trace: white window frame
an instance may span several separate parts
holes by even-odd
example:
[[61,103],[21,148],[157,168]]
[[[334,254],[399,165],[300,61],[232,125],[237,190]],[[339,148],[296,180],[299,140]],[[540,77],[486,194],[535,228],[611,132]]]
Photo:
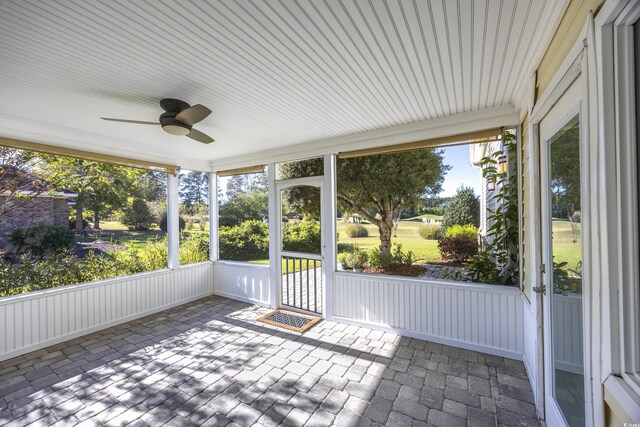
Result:
[[636,97],[637,74],[635,69],[637,61],[635,58],[634,23],[640,28],[640,4],[631,2],[623,9],[613,24],[614,60],[615,71],[614,75],[615,93],[617,166],[618,198],[617,229],[619,245],[618,249],[619,295],[619,373],[625,381],[640,396],[640,287],[638,259],[640,255],[639,244],[640,232],[638,210],[638,168]]
[[604,170],[603,178],[606,182],[606,188],[612,192],[612,197],[607,197],[612,203],[600,207],[607,212],[605,223],[601,230],[608,238],[609,248],[602,288],[602,379],[604,386],[604,398],[610,405],[619,406],[620,411],[632,420],[640,419],[640,343],[640,269],[638,265],[640,233],[640,219],[638,215],[638,162],[636,108],[635,85],[639,84],[636,80],[634,52],[633,25],[640,22],[640,3],[632,0],[607,0],[595,18],[595,31],[599,53],[597,64],[599,77],[598,136]]

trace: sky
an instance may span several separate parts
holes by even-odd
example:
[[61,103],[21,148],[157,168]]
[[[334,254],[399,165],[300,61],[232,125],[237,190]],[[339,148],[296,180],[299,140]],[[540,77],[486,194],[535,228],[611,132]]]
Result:
[[446,175],[443,185],[443,192],[438,196],[445,197],[449,197],[455,195],[458,188],[462,185],[474,188],[476,195],[480,194],[481,188],[480,169],[470,165],[470,160],[469,145],[462,145],[444,148],[443,163],[452,167]]

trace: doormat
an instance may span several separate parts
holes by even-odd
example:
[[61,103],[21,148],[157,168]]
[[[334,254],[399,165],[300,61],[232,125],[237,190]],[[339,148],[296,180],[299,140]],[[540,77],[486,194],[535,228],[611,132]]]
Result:
[[313,316],[279,309],[258,318],[257,321],[282,328],[301,333],[310,328],[321,320],[321,317]]

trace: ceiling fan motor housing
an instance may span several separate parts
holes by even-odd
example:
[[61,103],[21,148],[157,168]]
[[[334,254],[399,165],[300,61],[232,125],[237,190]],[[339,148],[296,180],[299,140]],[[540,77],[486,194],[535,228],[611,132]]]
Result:
[[159,121],[164,131],[170,134],[183,136],[189,134],[189,133],[193,127],[175,118],[180,112],[190,107],[186,102],[180,100],[167,98],[160,101],[161,108],[166,111],[160,115]]

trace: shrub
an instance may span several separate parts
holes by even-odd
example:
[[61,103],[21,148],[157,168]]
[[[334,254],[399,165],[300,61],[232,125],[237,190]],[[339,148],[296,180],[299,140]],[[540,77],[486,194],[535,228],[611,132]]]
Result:
[[184,265],[207,261],[209,258],[209,236],[201,234],[196,234],[183,239],[180,243],[179,254],[180,264]]
[[460,262],[466,261],[478,254],[478,244],[476,238],[462,237],[445,237],[438,241],[438,246],[441,256],[445,261]]
[[581,221],[581,211],[579,210],[575,210],[571,215],[571,220],[575,223],[580,223]]
[[391,255],[383,254],[377,246],[369,252],[369,265],[374,268],[387,268],[392,265],[393,259]]
[[353,250],[350,252],[340,254],[339,260],[343,267],[343,268],[350,269],[362,268],[366,266],[368,262],[369,258],[367,252],[360,249],[356,246],[354,246]]
[[471,224],[477,226],[479,225],[480,213],[480,203],[472,188],[461,187],[457,191],[456,195],[452,197],[446,206],[442,224],[445,229],[456,224],[462,225]]
[[154,220],[153,216],[147,202],[137,197],[130,205],[125,208],[121,222],[130,230],[149,230],[150,227]]
[[403,252],[401,244],[394,244],[390,255],[383,254],[378,247],[373,249],[369,252],[369,265],[374,268],[387,268],[393,265],[400,265],[411,266],[416,261],[416,257],[413,251]]
[[392,263],[400,265],[410,266],[416,261],[416,257],[413,251],[403,252],[402,249],[402,244],[395,244],[392,249]]
[[10,240],[15,247],[17,253],[22,253],[29,252],[36,256],[42,256],[66,250],[72,248],[75,243],[75,236],[73,231],[65,227],[53,226],[37,226],[39,227],[24,228],[15,230],[12,235]]
[[419,233],[422,238],[430,240],[438,240],[443,237],[442,229],[439,225],[431,224],[423,224],[419,229]]
[[445,207],[443,206],[437,206],[435,207],[431,207],[423,208],[421,211],[422,214],[428,214],[440,216],[444,216],[445,211]]
[[301,221],[296,223],[283,223],[282,233],[283,235],[283,249],[286,251],[309,253],[319,253],[321,246],[320,223],[316,221]]
[[268,258],[269,242],[268,224],[257,220],[249,220],[232,227],[220,227],[219,232],[219,253],[221,259],[242,261],[262,259]]
[[456,224],[446,229],[444,233],[444,237],[453,238],[464,237],[472,239],[477,240],[478,236],[478,228],[475,226],[470,224],[464,225],[460,225]]
[[368,232],[367,228],[360,224],[351,224],[347,226],[346,231],[347,235],[352,238],[357,238],[368,237]]
[[[0,256],[0,296],[16,294],[31,291],[87,282],[166,268],[168,260],[168,252],[167,237],[148,241],[144,247],[130,249],[105,255],[96,255],[92,252],[82,259],[65,252],[55,253],[44,259],[37,258],[30,254],[23,254],[20,258],[18,263],[13,263]],[[180,262],[184,264],[207,261],[209,253],[209,246],[208,237],[200,235],[184,238],[180,246]]]
[[[159,226],[162,231],[166,233],[167,233],[167,211],[163,212],[163,213],[159,222]],[[179,216],[179,230],[182,231],[185,229],[186,224],[184,218],[181,216]]]

